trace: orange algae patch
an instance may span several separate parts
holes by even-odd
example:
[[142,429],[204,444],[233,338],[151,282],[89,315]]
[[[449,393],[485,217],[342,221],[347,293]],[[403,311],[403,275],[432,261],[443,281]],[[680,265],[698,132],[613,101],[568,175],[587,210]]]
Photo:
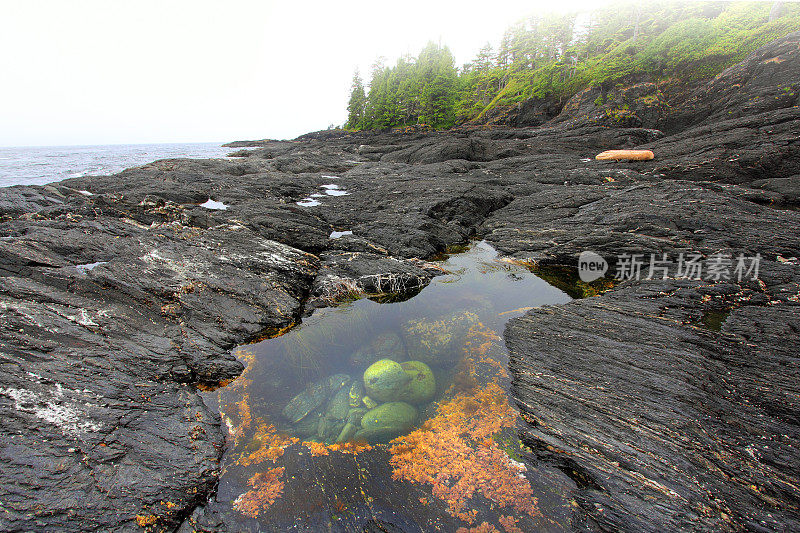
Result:
[[248,454],[242,454],[237,461],[241,466],[246,466],[261,463],[267,461],[274,461],[283,455],[285,448],[297,442],[297,438],[283,436],[278,434],[276,429],[273,425],[262,422],[257,427],[253,440],[259,444],[259,447],[254,451]]
[[262,510],[273,504],[282,493],[284,484],[281,478],[284,472],[284,467],[277,467],[255,475],[249,479],[248,484],[253,489],[238,497],[233,504],[234,509],[246,516],[256,518]]
[[325,444],[316,442],[303,442],[302,445],[308,448],[313,456],[322,456],[329,455],[329,451],[327,446]]
[[329,450],[334,451],[350,454],[356,455],[363,451],[371,450],[372,446],[365,442],[349,441],[351,442],[345,442],[332,444],[327,446]]
[[655,159],[652,151],[648,150],[609,150],[600,153],[596,157],[597,160],[622,160],[643,161]]
[[312,442],[306,442],[308,441],[302,443],[302,445],[308,448],[313,456],[324,456],[329,455],[329,452],[333,451],[355,455],[363,451],[371,450],[372,446],[365,442],[348,442],[336,443],[327,445],[322,443]]
[[158,517],[154,515],[137,515],[135,518],[136,523],[141,527],[145,528],[153,525],[158,521]]
[[509,428],[515,425],[516,414],[507,402],[504,390],[494,382],[469,394],[463,393],[438,406],[437,416],[427,421],[420,429],[392,441],[390,462],[393,468],[393,478],[431,485],[433,495],[446,503],[451,514],[469,523],[473,522],[477,513],[466,509],[468,500],[476,493],[504,507],[510,506],[519,511],[534,516],[538,514],[532,489],[522,474],[525,470],[525,466],[513,462],[491,437],[503,428]]
[[456,533],[499,533],[497,529],[491,524],[487,522],[483,522],[483,523],[476,527],[469,528],[461,527],[456,530]]
[[[505,428],[515,428],[517,413],[509,404],[506,393],[498,382],[508,377],[506,366],[492,355],[500,353],[502,340],[496,332],[479,323],[471,328],[466,336],[463,358],[459,364],[459,372],[449,393],[454,394],[451,398],[438,404],[436,415],[416,430],[392,441],[390,463],[393,468],[393,479],[432,485],[432,495],[446,502],[450,514],[471,524],[477,518],[477,509],[467,510],[468,502],[476,493],[502,507],[509,507],[531,516],[539,516],[533,491],[523,473],[526,469],[524,465],[512,461],[491,437]],[[491,524],[485,523],[472,530],[477,531],[497,531]]]
[[[254,366],[254,353],[241,349],[237,354],[247,366],[241,376],[230,385],[229,391],[233,396],[240,394],[240,400],[222,407],[227,414],[230,432],[234,447],[238,447],[244,440],[245,435],[253,430],[251,441],[239,454],[235,462],[243,467],[269,462],[274,462],[284,454],[285,449],[299,441],[299,439],[278,434],[277,429],[262,418],[252,416],[250,405],[250,396],[247,390],[253,381],[247,377]],[[281,479],[285,469],[281,467],[275,467],[255,474],[247,482],[252,489],[239,496],[233,503],[234,509],[246,516],[256,518],[260,512],[272,505],[282,494],[284,483]]]
[[519,527],[517,527],[518,519],[511,516],[501,516],[498,521],[507,533],[524,533]]
[[234,424],[231,420],[229,424],[229,430],[234,446],[238,445],[245,433],[252,425],[253,421],[249,403],[249,393],[246,392],[253,381],[247,377],[253,367],[255,357],[253,353],[246,350],[240,349],[234,354],[245,364],[245,368],[241,375],[231,383],[228,389],[230,396],[235,397],[237,393],[241,395],[241,399],[231,405],[223,405],[222,400],[222,391],[218,392],[222,411],[229,417],[235,416],[238,423]]
[[478,322],[469,329],[466,335],[463,355],[457,366],[457,372],[453,380],[453,385],[449,388],[448,393],[471,390],[488,381],[496,383],[500,379],[508,378],[509,374],[504,364],[492,357],[493,353],[500,353],[504,351],[502,344],[502,338],[493,330]]

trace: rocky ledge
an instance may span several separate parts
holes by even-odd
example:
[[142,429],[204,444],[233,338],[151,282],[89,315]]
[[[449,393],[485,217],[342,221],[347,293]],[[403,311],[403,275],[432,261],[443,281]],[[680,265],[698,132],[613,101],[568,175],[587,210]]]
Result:
[[[526,421],[521,429],[533,460],[554,463],[575,481],[572,527],[577,530],[791,530],[800,527],[798,479],[800,303],[800,188],[800,49],[796,33],[766,46],[687,99],[668,132],[575,119],[577,105],[564,110],[569,115],[536,128],[476,128],[429,134],[319,132],[296,140],[241,143],[257,147],[229,160],[161,160],[111,176],[73,179],[46,186],[0,188],[0,410],[2,414],[0,528],[6,531],[90,531],[201,528],[187,518],[214,490],[223,443],[219,420],[200,400],[197,390],[227,382],[242,370],[230,349],[292,325],[314,307],[335,303],[340,296],[419,290],[437,273],[426,260],[450,246],[479,236],[518,261],[575,265],[579,252],[591,249],[610,258],[625,253],[762,254],[759,281],[700,282],[677,279],[625,282],[602,296],[534,310],[509,324],[505,337],[512,355],[513,392]],[[645,147],[656,154],[654,161],[630,163],[594,161],[601,149]]]

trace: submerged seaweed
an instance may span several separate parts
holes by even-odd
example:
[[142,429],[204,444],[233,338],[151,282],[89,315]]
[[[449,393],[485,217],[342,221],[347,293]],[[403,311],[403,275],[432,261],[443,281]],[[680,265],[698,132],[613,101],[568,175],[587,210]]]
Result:
[[562,290],[573,298],[578,299],[597,296],[611,289],[618,283],[616,280],[604,277],[598,279],[590,282],[585,282],[580,279],[577,268],[560,265],[537,265],[524,263],[529,270],[553,286]]

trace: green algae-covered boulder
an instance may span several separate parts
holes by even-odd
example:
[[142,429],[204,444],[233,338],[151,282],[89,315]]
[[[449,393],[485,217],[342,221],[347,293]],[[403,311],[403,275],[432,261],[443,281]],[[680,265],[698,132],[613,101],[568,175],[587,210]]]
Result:
[[284,416],[292,422],[296,423],[323,404],[329,397],[333,393],[350,384],[351,380],[350,376],[343,374],[337,374],[313,383],[307,386],[303,391],[292,399],[286,406],[283,411]]
[[318,411],[313,411],[302,419],[293,425],[293,433],[303,438],[313,436],[311,435],[316,435],[320,418],[324,415]]
[[363,396],[362,401],[363,405],[370,409],[376,408],[378,404],[372,399],[368,396]]
[[379,360],[383,359],[402,360],[406,359],[406,351],[402,340],[396,333],[388,332],[379,335],[373,338],[367,345],[363,346],[350,356],[350,363],[355,366],[361,367],[365,367]]
[[380,405],[364,414],[361,420],[361,424],[364,429],[383,427],[398,427],[407,429],[411,427],[416,419],[418,411],[414,406],[404,402],[389,402]]
[[346,424],[347,423],[343,420],[332,419],[325,416],[321,417],[319,422],[317,436],[322,442],[333,443]]
[[434,375],[429,366],[420,361],[408,361],[400,364],[403,369],[411,378],[411,379],[396,397],[396,400],[413,404],[421,404],[429,402],[434,396],[436,389],[436,384]]
[[344,442],[350,440],[358,430],[363,416],[367,411],[366,409],[358,408],[354,408],[349,411],[346,425],[344,427],[341,431],[336,440],[336,442]]
[[387,402],[364,414],[361,420],[362,429],[355,433],[354,440],[382,441],[389,440],[411,429],[417,419],[418,411],[414,406],[404,402]]
[[350,396],[350,388],[344,387],[334,394],[331,400],[328,404],[327,409],[325,414],[328,418],[340,420],[346,419],[350,408],[349,402]]
[[354,408],[361,406],[364,395],[364,387],[361,381],[354,381],[349,390],[349,407]]
[[399,363],[388,359],[384,359],[374,363],[368,367],[364,374],[363,381],[368,394],[371,398],[380,401],[385,402],[394,400],[399,392],[410,382],[411,378],[404,370]]

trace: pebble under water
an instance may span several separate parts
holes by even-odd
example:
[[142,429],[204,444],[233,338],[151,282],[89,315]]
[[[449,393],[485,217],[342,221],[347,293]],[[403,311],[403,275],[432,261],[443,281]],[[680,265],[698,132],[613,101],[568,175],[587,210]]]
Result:
[[482,531],[561,530],[569,504],[564,497],[571,482],[559,471],[526,461],[527,450],[516,436],[517,414],[509,397],[508,355],[501,336],[506,322],[533,307],[567,302],[572,298],[520,265],[498,259],[494,248],[481,241],[439,263],[448,273],[435,279],[410,300],[381,303],[366,298],[315,311],[312,316],[281,336],[239,348],[236,354],[247,367],[241,376],[227,386],[204,395],[206,402],[219,408],[229,434],[218,491],[208,508],[242,531],[324,530],[361,531],[370,523],[395,525],[405,531],[456,531],[460,528],[483,527]]

